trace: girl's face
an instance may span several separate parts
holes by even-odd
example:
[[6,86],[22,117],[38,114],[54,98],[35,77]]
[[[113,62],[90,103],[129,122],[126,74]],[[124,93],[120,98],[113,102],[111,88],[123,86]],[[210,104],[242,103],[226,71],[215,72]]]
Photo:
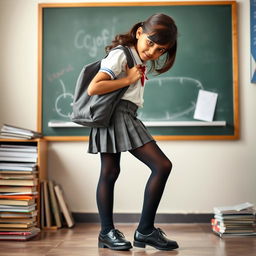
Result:
[[169,44],[164,45],[160,45],[155,43],[151,40],[148,38],[149,34],[143,33],[143,31],[141,27],[139,27],[136,33],[137,43],[136,48],[139,55],[142,61],[155,60],[157,60],[161,55],[165,53],[169,46]]

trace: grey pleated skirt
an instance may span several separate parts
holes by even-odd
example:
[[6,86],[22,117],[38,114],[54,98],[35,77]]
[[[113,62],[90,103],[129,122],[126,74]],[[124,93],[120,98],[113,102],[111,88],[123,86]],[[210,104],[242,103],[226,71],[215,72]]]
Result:
[[115,153],[127,151],[132,150],[141,146],[149,142],[154,140],[144,125],[137,117],[137,105],[129,101],[125,100],[120,100],[111,119],[110,126],[106,128],[92,128],[90,133],[89,140],[88,153]]

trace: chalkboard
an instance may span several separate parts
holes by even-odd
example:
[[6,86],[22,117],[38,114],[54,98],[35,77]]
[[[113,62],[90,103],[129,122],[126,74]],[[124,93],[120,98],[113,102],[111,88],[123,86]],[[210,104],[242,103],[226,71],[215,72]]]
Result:
[[[174,67],[169,71],[159,76],[150,76],[146,86],[144,108],[139,111],[139,117],[144,121],[165,123],[170,125],[157,125],[149,128],[152,135],[159,139],[237,139],[239,135],[238,104],[238,88],[236,2],[185,2],[151,3],[59,4],[39,4],[39,96],[38,119],[38,130],[42,132],[46,139],[53,140],[78,140],[87,138],[90,129],[77,127],[55,127],[49,124],[54,123],[63,123],[70,122],[71,106],[77,77],[83,65],[102,58],[105,54],[104,47],[109,44],[116,34],[127,32],[133,24],[144,20],[152,14],[161,12],[173,16],[179,31],[177,56]],[[224,121],[225,125],[221,126],[201,125],[190,125],[190,122],[194,124],[193,116],[199,88],[219,94],[214,117],[214,121]],[[180,123],[185,122],[185,125],[174,125]]]

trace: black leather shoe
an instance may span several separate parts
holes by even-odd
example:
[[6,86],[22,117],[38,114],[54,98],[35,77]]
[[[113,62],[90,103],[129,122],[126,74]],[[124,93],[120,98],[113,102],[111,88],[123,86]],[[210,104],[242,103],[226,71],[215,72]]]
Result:
[[114,250],[128,250],[132,248],[132,246],[130,242],[126,240],[124,235],[123,234],[123,233],[116,229],[112,229],[110,232],[105,235],[101,234],[101,233],[99,234],[98,243],[98,247],[101,248],[108,248]]
[[134,243],[133,245],[137,247],[144,248],[148,245],[153,247],[159,250],[164,250],[168,251],[171,250],[176,249],[179,247],[176,241],[174,241],[170,240],[165,237],[166,235],[160,228],[156,228],[152,233],[148,235],[144,235],[140,233],[136,230],[134,236]]

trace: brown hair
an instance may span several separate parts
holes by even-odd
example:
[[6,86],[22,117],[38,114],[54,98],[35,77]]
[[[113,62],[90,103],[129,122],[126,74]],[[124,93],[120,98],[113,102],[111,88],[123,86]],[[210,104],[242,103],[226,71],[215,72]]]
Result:
[[160,74],[165,72],[169,70],[173,65],[175,60],[177,48],[177,29],[176,25],[174,21],[170,16],[161,13],[159,14],[155,14],[149,17],[146,21],[135,24],[128,33],[124,34],[118,34],[114,39],[110,45],[106,46],[106,51],[110,50],[118,45],[131,46],[135,46],[137,42],[136,36],[137,28],[142,27],[144,33],[150,34],[149,39],[158,44],[163,45],[167,44],[170,46],[161,58],[161,60],[151,61],[151,66],[150,71],[154,71]]

